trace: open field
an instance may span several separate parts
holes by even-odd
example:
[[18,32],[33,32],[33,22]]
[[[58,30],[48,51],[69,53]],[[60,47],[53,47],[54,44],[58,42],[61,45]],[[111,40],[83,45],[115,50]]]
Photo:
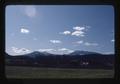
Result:
[[64,69],[60,68],[44,68],[34,67],[30,67],[14,66],[6,66],[6,71],[5,69],[6,75],[6,77],[9,78],[15,78],[22,79],[29,78],[33,79],[46,78],[55,78],[53,79],[57,78],[55,79],[60,78],[110,78],[114,77],[114,70],[110,70],[96,69],[66,69],[62,68]]

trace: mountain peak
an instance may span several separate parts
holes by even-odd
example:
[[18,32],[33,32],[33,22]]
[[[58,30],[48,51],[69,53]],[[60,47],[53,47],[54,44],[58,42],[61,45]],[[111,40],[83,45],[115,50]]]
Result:
[[40,52],[39,51],[36,51],[32,52],[32,54],[40,54]]
[[47,52],[43,52],[35,51],[26,55],[27,56],[33,57],[40,56],[46,56],[51,54]]

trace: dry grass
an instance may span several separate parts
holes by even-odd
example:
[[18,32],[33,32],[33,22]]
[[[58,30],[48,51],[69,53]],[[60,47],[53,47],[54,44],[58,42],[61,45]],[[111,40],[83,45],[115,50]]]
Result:
[[6,77],[9,78],[15,78],[22,79],[29,78],[33,79],[46,78],[55,78],[53,79],[58,78],[113,78],[114,76],[114,70],[110,70],[96,69],[69,69],[53,68],[46,68],[32,67],[28,67],[12,66],[6,66]]

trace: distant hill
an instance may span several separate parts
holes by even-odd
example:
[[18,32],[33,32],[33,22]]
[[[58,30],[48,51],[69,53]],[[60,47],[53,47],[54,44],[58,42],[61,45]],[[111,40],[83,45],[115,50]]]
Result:
[[52,54],[45,52],[40,52],[36,51],[28,54],[22,55],[11,56],[6,53],[5,57],[6,59],[6,64],[9,65],[15,65],[19,66],[17,65],[24,66],[31,66],[48,67],[53,67],[70,68],[103,68],[110,69],[114,68],[114,60],[115,62],[114,57],[115,57],[114,54],[102,54],[94,52],[84,51],[75,51],[69,54],[62,55],[58,55]]
[[73,52],[68,55],[84,55],[97,54],[101,54],[99,53],[86,51],[81,51],[77,50]]
[[34,58],[38,56],[46,56],[53,55],[47,52],[43,52],[35,51],[34,52],[27,54],[23,55],[26,56],[33,57]]

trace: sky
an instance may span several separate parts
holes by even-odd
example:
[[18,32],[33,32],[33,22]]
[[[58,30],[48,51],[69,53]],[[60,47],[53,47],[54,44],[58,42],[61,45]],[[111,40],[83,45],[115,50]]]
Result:
[[33,52],[36,51],[53,53],[54,54],[67,54],[72,52],[76,50],[89,51],[101,53],[114,53],[114,41],[115,43],[114,36],[114,10],[113,6],[107,5],[9,5],[6,7],[5,18],[5,40],[6,48],[5,50],[8,54],[13,55],[20,55]]

